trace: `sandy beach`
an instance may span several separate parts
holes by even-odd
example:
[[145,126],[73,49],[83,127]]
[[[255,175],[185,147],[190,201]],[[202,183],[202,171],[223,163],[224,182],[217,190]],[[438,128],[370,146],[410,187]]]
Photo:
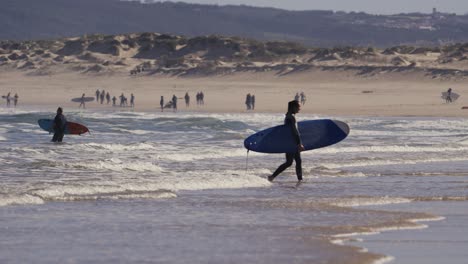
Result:
[[[123,92],[128,98],[132,92],[135,96],[135,111],[159,111],[159,97],[163,95],[167,103],[174,94],[179,98],[178,111],[224,113],[235,113],[246,112],[245,99],[247,93],[256,94],[256,105],[254,113],[284,113],[287,101],[292,100],[297,92],[304,92],[307,97],[306,103],[302,108],[302,112],[328,116],[338,115],[353,116],[421,116],[444,117],[468,117],[468,110],[460,109],[468,103],[463,95],[468,93],[468,87],[465,80],[434,80],[419,73],[405,74],[388,74],[384,76],[365,78],[354,76],[348,73],[308,70],[310,71],[280,76],[275,72],[259,73],[236,73],[228,75],[201,77],[142,76],[135,77],[123,74],[101,75],[94,75],[75,73],[65,73],[46,76],[32,76],[20,71],[0,71],[0,91],[2,95],[19,93],[19,107],[34,105],[52,109],[59,105],[69,109],[78,108],[79,104],[71,102],[71,98],[80,97],[83,92],[88,96],[94,96],[96,89],[104,90],[117,97]],[[451,88],[462,97],[455,102],[447,105],[441,97],[441,93]],[[113,109],[111,105],[99,104],[95,101],[86,104],[88,109]],[[195,94],[202,90],[205,95],[205,105],[201,107],[196,105]],[[187,91],[191,97],[191,106],[186,108],[183,97]]]

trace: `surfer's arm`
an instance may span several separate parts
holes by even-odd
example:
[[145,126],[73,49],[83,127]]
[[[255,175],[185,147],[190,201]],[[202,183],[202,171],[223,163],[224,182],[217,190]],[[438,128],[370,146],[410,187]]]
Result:
[[300,133],[297,126],[296,120],[294,116],[292,116],[287,119],[289,119],[288,122],[292,130],[293,136],[297,145],[300,150],[304,150],[302,149],[304,148],[302,142],[300,135]]

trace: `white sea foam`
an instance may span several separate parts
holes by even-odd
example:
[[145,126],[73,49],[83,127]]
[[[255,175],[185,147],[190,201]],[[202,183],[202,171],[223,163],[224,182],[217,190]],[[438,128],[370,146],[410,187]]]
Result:
[[468,157],[461,157],[457,158],[451,157],[446,158],[433,158],[411,159],[407,159],[385,160],[379,160],[363,161],[355,162],[349,163],[351,162],[333,163],[323,163],[319,165],[329,169],[333,169],[351,167],[364,167],[375,166],[394,165],[398,165],[421,164],[429,163],[444,162],[467,161]]
[[339,147],[341,146],[334,147],[324,148],[316,150],[315,153],[324,154],[352,153],[362,153],[360,152],[369,153],[417,153],[421,152],[428,153],[442,153],[453,152],[468,151],[468,147],[464,146],[456,147],[443,147],[430,145],[426,146],[416,146],[400,145],[396,145],[390,146],[387,145],[383,146],[371,146],[349,147]]
[[348,198],[345,198],[337,200],[339,201],[334,201],[329,204],[331,204],[336,206],[345,207],[355,207],[364,206],[381,205],[396,204],[407,203],[412,202],[412,200],[407,198],[397,197],[352,197]]
[[43,204],[44,200],[39,197],[33,195],[25,194],[18,194],[20,195],[10,194],[6,195],[4,194],[0,194],[0,206],[18,205],[35,204]]
[[85,148],[85,149],[98,150],[119,151],[129,151],[156,150],[156,148],[152,145],[147,143],[125,144],[116,144],[94,143],[88,143],[81,146]]
[[110,159],[93,161],[64,163],[63,165],[67,167],[78,169],[85,169],[106,170],[119,172],[126,171],[134,171],[143,172],[147,171],[154,172],[161,172],[163,168],[154,163],[142,161],[123,161],[117,158],[112,158]]

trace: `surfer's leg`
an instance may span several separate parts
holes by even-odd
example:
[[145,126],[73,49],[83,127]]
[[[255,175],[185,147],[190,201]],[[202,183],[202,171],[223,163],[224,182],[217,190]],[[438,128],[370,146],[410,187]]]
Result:
[[58,142],[62,142],[64,135],[64,133],[59,133],[57,140]]
[[275,172],[270,176],[268,178],[269,181],[273,181],[273,179],[286,169],[292,165],[293,159],[294,154],[290,154],[286,153],[286,162],[279,166]]
[[300,152],[296,152],[298,153],[295,153],[294,157],[296,165],[296,174],[299,181],[302,181],[302,163],[301,156]]

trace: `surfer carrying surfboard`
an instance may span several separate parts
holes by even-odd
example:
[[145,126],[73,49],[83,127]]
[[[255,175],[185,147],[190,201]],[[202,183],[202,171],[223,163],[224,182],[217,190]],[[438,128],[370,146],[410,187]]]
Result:
[[52,142],[62,142],[64,135],[67,121],[64,115],[63,114],[63,109],[60,107],[58,107],[56,116],[55,116],[52,127],[53,127],[54,133],[52,140]]
[[80,103],[79,108],[83,107],[84,110],[85,108],[85,95],[83,92],[81,99],[80,98]]
[[297,145],[297,149],[296,152],[290,153],[286,153],[286,162],[279,166],[275,172],[270,176],[268,178],[269,181],[272,182],[276,176],[277,176],[286,169],[291,166],[294,160],[296,163],[296,174],[299,182],[302,181],[302,162],[300,152],[305,150],[304,146],[303,146],[300,134],[297,125],[295,114],[299,113],[300,109],[300,105],[298,101],[294,100],[288,103],[288,110],[284,122],[285,125],[290,127],[292,131],[294,139]]

